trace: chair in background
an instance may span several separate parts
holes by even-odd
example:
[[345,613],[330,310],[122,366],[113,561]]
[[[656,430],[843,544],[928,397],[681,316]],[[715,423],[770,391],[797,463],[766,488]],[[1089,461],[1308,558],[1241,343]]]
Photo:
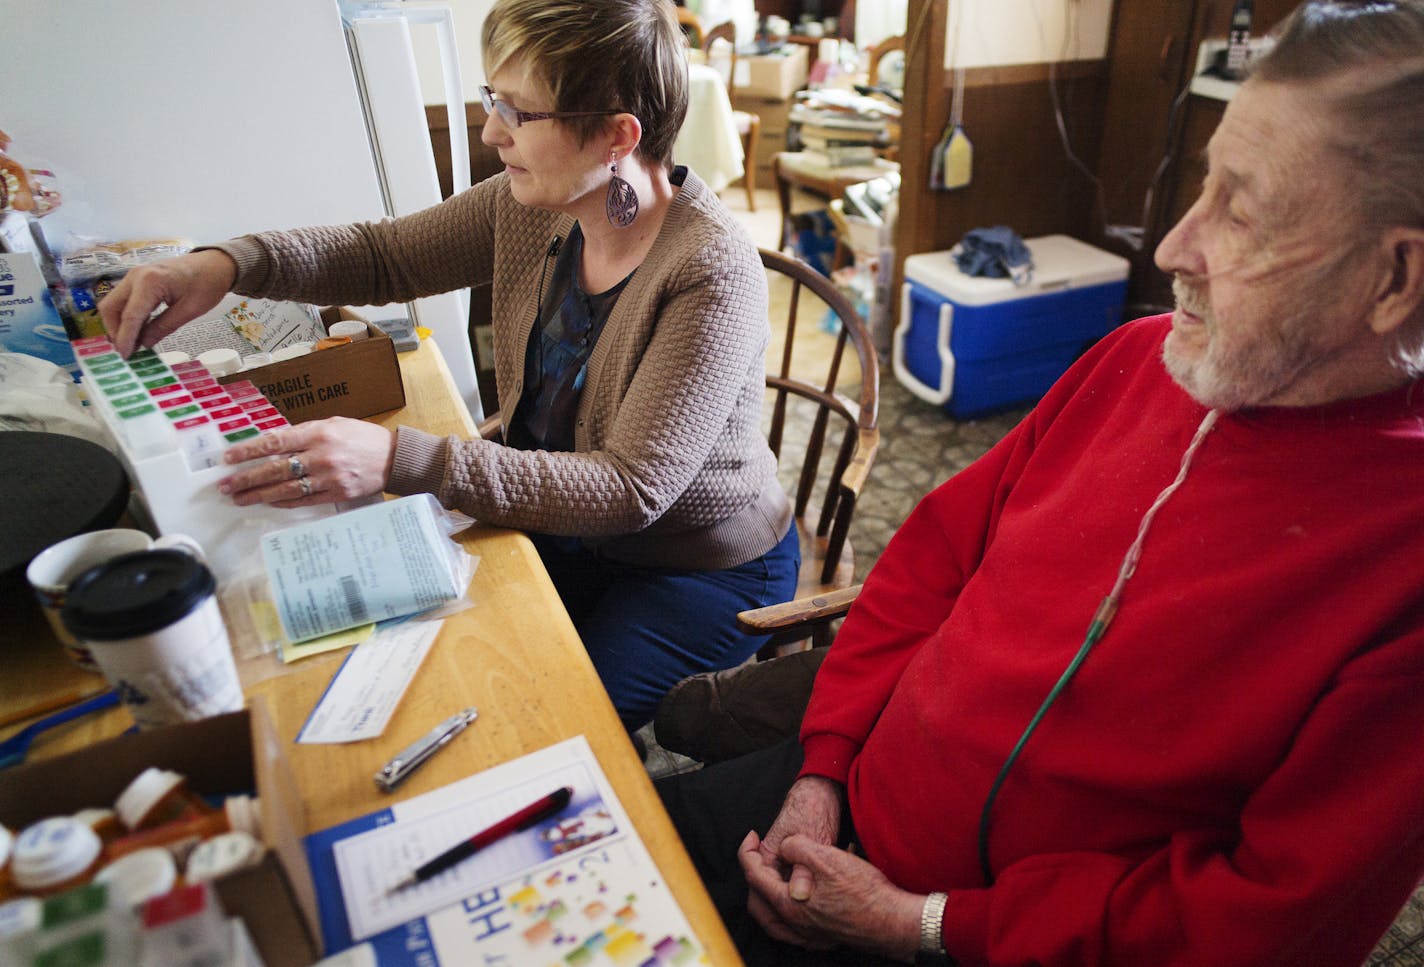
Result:
[[[901,53],[902,65],[897,73],[903,76],[903,59],[906,41],[904,35],[896,35],[887,38],[871,48],[869,58],[867,74],[867,83],[872,86],[880,86],[882,82],[881,71],[882,61],[892,52],[897,51]],[[887,85],[893,88],[900,85]]]
[[[850,523],[878,448],[878,363],[865,322],[838,287],[804,262],[763,248],[759,254],[768,273],[783,276],[791,283],[785,319],[772,321],[784,338],[780,359],[767,369],[766,386],[772,397],[767,442],[780,463],[794,460],[796,483],[792,499],[802,561],[795,598],[849,605],[844,590],[851,587],[855,572],[854,549],[848,537]],[[830,643],[832,615],[818,623],[793,619],[798,601],[740,614],[737,622],[748,633],[773,635],[760,654],[767,658],[789,643],[802,641],[810,634],[813,646]],[[806,311],[820,314],[823,305],[839,318],[839,328],[826,359],[824,379],[812,379],[794,372],[797,319],[807,290]],[[860,378],[855,400],[840,390],[848,353],[854,355]],[[482,439],[501,440],[501,415],[493,413],[478,426]],[[824,457],[833,449],[834,457],[826,469]],[[799,631],[803,622],[812,632]]]
[[[729,100],[733,96],[738,53],[736,47],[735,24],[728,20],[712,28],[705,33],[701,47],[707,57],[707,62],[725,76]],[[756,212],[755,191],[756,155],[760,138],[761,118],[755,113],[733,109],[733,116],[742,145],[744,157],[744,183],[749,211]],[[724,56],[724,51],[729,51],[729,58]]]
[[694,12],[686,7],[680,5],[675,7],[676,16],[680,27],[687,38],[689,47],[696,48],[703,48],[704,32],[700,19]]
[[[797,735],[817,674],[828,649],[819,647],[713,672],[700,673],[681,680],[661,700],[653,722],[658,746],[708,765],[764,749]],[[861,587],[857,585],[837,592],[742,613],[740,618],[760,629],[781,631],[806,637],[844,616]]]
[[[780,464],[790,460],[797,469],[793,506],[803,559],[795,597],[815,599],[851,586],[855,571],[854,551],[848,536],[850,523],[879,445],[878,414],[878,363],[865,322],[834,283],[802,261],[763,248],[760,255],[769,274],[784,276],[792,283],[785,320],[773,320],[774,331],[780,329],[784,340],[779,360],[769,366],[766,380],[771,399],[768,441]],[[818,299],[841,320],[823,379],[813,380],[792,372],[802,294],[809,291],[812,312],[819,312]],[[768,656],[807,635],[762,626],[763,618],[747,619],[738,621],[748,632],[773,635],[760,654]],[[859,365],[860,381],[856,399],[850,399],[840,390],[848,351]],[[812,633],[812,645],[828,644],[832,633],[826,622]],[[828,471],[823,470],[824,456],[834,450]]]

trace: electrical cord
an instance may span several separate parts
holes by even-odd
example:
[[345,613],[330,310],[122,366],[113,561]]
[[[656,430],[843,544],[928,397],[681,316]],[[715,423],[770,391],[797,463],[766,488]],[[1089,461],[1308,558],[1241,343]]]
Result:
[[978,830],[978,855],[982,878],[986,885],[992,885],[993,877],[989,859],[989,836],[993,806],[1009,774],[1024,748],[1056,700],[1076,675],[1092,649],[1103,636],[1116,615],[1124,588],[1136,570],[1148,531],[1157,512],[1183,484],[1195,454],[1218,419],[1221,411],[1213,409],[1205,415],[1183,455],[1177,476],[1158,496],[1142,517],[1135,539],[1124,556],[1115,584],[1099,606],[1091,621],[1084,639],[1077,652],[1025,728],[1009,754],[992,784],[982,807]]
[[[1157,188],[1176,155],[1177,116],[1191,89],[1191,78],[1185,83],[1170,105],[1167,123],[1167,140],[1162,158],[1146,187],[1140,225],[1113,224],[1108,221],[1104,187],[1100,179],[1074,152],[1066,128],[1066,120],[1058,89],[1056,61],[1051,58],[1048,63],[1050,95],[1061,145],[1070,163],[1089,180],[1094,190],[1094,206],[1105,236],[1122,242],[1135,252],[1141,252],[1147,243],[1147,229]],[[1071,4],[1060,57],[1067,58],[1070,37],[1076,38],[1080,26],[1075,6]],[[1036,0],[1031,6],[1038,27],[1045,51],[1047,46],[1046,30],[1041,12]]]

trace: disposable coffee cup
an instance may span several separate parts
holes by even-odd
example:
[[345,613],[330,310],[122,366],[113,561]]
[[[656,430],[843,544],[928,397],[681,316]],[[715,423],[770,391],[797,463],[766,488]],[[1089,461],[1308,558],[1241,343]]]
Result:
[[64,626],[60,618],[70,584],[81,574],[99,564],[124,554],[156,548],[177,548],[202,559],[202,549],[194,539],[185,535],[168,535],[155,539],[143,531],[123,527],[83,533],[54,544],[35,557],[27,567],[26,577],[47,620],[66,653],[75,663],[91,671],[99,670],[89,648],[73,636]]
[[125,554],[87,571],[72,583],[62,614],[63,623],[78,640],[86,644],[107,680],[116,688],[140,729],[191,721],[240,709],[244,703],[241,687],[215,592],[217,584],[210,570],[193,556],[171,548]]

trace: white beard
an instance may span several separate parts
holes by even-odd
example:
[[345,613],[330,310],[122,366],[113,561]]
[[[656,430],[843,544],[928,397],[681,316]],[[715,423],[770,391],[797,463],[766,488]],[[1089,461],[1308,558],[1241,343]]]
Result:
[[1172,289],[1178,305],[1201,320],[1208,336],[1204,353],[1193,359],[1175,348],[1173,334],[1169,334],[1162,347],[1162,359],[1170,376],[1191,396],[1204,406],[1228,412],[1266,404],[1292,386],[1305,372],[1328,356],[1330,350],[1309,337],[1313,330],[1306,307],[1285,307],[1272,328],[1256,333],[1251,341],[1243,341],[1242,335],[1224,333],[1209,306],[1192,284],[1175,277]]

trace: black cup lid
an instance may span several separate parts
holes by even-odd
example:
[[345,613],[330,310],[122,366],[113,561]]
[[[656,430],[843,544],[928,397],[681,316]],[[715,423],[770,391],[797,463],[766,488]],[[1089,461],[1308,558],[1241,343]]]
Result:
[[216,582],[208,568],[189,554],[171,548],[127,553],[84,571],[69,587],[62,613],[63,624],[79,639],[116,640],[141,636],[164,628],[189,614],[214,592]]

